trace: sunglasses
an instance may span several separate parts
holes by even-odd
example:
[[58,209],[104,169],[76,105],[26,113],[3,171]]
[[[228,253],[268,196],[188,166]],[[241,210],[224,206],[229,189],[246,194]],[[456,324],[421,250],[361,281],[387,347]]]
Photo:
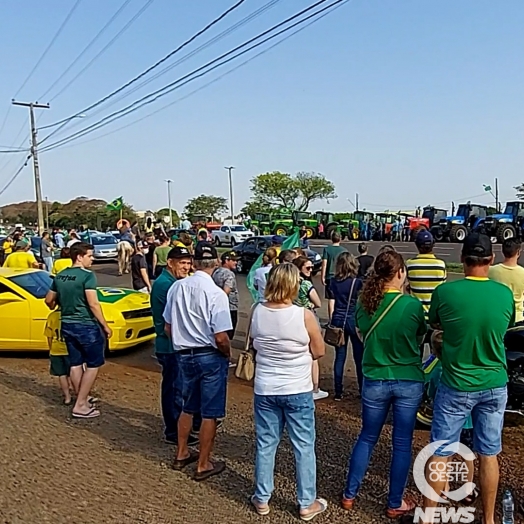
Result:
[[303,266],[303,269],[306,270],[312,270],[313,268],[313,266]]

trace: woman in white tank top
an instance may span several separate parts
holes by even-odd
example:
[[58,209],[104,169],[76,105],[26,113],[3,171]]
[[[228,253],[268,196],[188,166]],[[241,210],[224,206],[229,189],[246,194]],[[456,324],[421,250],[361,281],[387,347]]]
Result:
[[325,348],[320,329],[313,313],[292,303],[298,292],[300,281],[298,268],[286,262],[272,269],[265,288],[265,297],[267,302],[258,304],[254,310],[251,325],[251,336],[256,354],[256,367],[254,383],[254,407],[256,442],[255,492],[251,500],[259,515],[266,515],[271,511],[268,504],[274,487],[274,468],[275,456],[283,431],[286,426],[295,454],[297,481],[297,495],[301,520],[309,520],[327,509],[327,502],[323,499],[317,499],[316,486],[315,426],[313,392],[311,369],[312,361],[324,355]]

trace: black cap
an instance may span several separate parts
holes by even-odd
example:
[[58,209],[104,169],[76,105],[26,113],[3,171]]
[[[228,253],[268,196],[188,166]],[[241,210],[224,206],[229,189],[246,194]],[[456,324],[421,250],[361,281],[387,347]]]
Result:
[[173,259],[192,258],[193,256],[187,248],[176,246],[178,247],[173,247],[169,252],[167,258],[169,259]]
[[199,242],[195,248],[194,259],[197,260],[205,260],[218,259],[218,254],[216,248],[210,244],[206,242]]
[[226,251],[228,252],[224,252],[221,256],[221,262],[223,263],[228,260],[232,260],[237,261],[238,259],[238,255],[233,251]]
[[471,233],[467,235],[464,241],[462,249],[462,256],[464,257],[473,256],[483,258],[491,257],[493,253],[492,243],[490,239],[487,235],[479,233]]

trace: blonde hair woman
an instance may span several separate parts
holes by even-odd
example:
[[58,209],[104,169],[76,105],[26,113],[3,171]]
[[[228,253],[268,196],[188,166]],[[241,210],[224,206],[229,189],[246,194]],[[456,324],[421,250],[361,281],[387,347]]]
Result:
[[265,289],[265,302],[257,305],[253,313],[251,328],[251,336],[256,354],[256,367],[254,383],[254,407],[256,442],[255,490],[251,500],[259,515],[266,515],[271,511],[268,504],[274,488],[274,475],[275,455],[285,426],[288,432],[295,455],[297,482],[297,494],[300,518],[308,521],[326,510],[327,502],[323,499],[317,499],[316,484],[315,429],[313,390],[311,371],[312,361],[324,356],[325,348],[318,321],[310,310],[292,304],[300,288],[300,272],[293,264],[285,263],[276,266],[270,271]]

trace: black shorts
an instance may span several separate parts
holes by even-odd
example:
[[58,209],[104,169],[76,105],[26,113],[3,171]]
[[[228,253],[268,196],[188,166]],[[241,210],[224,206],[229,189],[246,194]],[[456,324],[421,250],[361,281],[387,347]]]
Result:
[[56,377],[65,376],[70,377],[70,360],[68,355],[50,355],[50,372],[51,376],[58,376]]
[[336,299],[330,287],[330,279],[326,279],[325,292],[325,299],[332,300]]

